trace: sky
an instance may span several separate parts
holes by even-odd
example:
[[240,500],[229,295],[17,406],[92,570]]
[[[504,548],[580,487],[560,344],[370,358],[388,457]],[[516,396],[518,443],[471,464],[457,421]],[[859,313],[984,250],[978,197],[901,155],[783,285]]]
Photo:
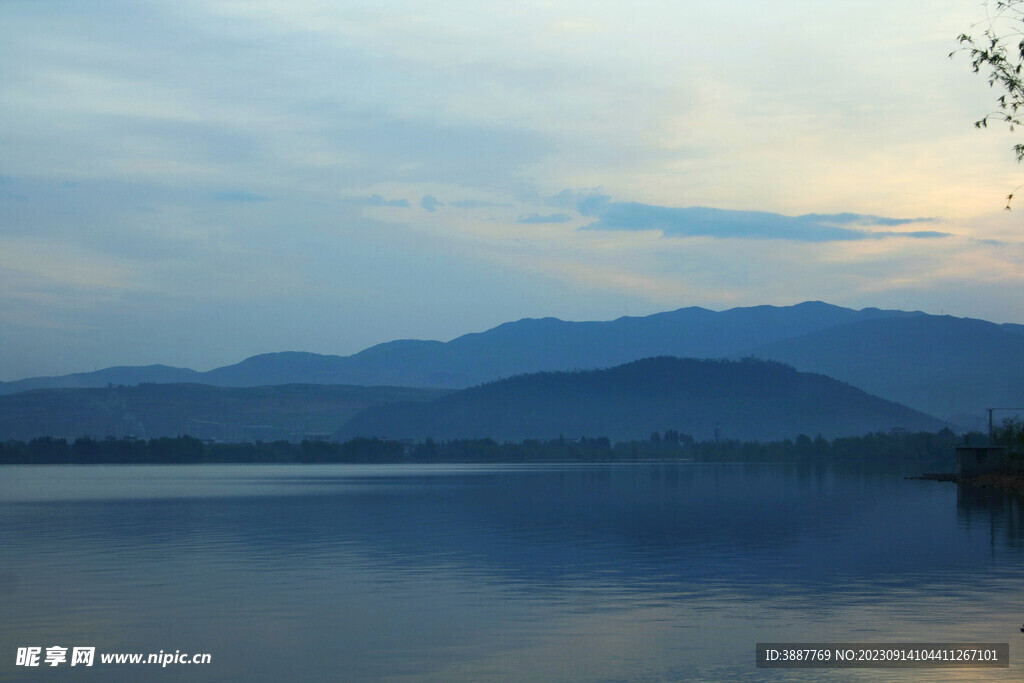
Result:
[[0,13],[0,380],[156,363],[206,370],[260,353],[293,350],[346,355],[394,338],[447,339],[529,316],[598,321],[701,305],[710,309],[819,300],[853,308],[876,306],[1024,324],[1024,206],[1003,212],[1004,197],[1024,181],[1011,147],[1022,138],[999,125],[978,131],[972,124],[994,108],[997,95],[956,51],[958,35],[985,20],[985,7],[973,0],[733,0],[442,1],[196,0],[4,0]]

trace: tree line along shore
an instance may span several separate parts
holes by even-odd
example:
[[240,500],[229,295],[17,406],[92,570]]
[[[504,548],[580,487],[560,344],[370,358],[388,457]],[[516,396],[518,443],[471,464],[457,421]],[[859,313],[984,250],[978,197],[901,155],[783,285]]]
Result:
[[164,437],[151,439],[82,437],[72,440],[50,437],[0,443],[0,464],[123,464],[286,463],[515,462],[676,460],[766,462],[825,460],[834,461],[882,461],[917,465],[937,471],[950,471],[955,465],[955,446],[963,440],[947,428],[936,433],[920,432],[873,433],[857,437],[827,438],[801,435],[795,439],[767,442],[724,440],[698,441],[672,430],[652,433],[648,439],[614,442],[604,436],[521,441],[500,443],[490,438],[448,440],[400,441],[383,438],[356,438],[342,442],[306,440],[298,443],[282,441],[231,443],[205,442],[190,436]]

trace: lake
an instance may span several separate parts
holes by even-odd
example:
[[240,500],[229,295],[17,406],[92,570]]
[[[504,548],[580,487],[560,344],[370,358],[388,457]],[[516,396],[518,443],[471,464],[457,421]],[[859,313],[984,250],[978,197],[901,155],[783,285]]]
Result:
[[[333,680],[519,680],[1019,680],[1024,669],[1024,536],[1018,497],[945,483],[906,480],[901,473],[826,466],[676,462],[619,464],[397,465],[8,466],[0,468],[0,680],[134,681]],[[755,668],[755,643],[770,642],[1010,642],[1011,669],[768,670]],[[96,647],[96,665],[16,666],[17,648],[30,647],[71,647]],[[210,653],[209,664],[100,664],[99,653],[159,653]]]

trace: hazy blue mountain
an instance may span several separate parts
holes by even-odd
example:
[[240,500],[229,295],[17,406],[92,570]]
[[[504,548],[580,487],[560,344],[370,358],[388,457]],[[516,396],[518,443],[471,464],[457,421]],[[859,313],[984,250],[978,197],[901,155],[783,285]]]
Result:
[[238,388],[215,387],[197,384],[145,384],[137,386],[75,389],[40,389],[0,397],[0,441],[14,439],[26,441],[44,435],[74,438],[85,435],[96,438],[133,436],[149,438],[187,434],[200,438],[226,441],[300,439],[311,433],[332,433],[359,411],[369,406],[392,401],[431,400],[448,392],[443,390],[324,385],[286,385]]
[[735,358],[752,355],[781,360],[799,368],[830,375],[879,395],[966,425],[987,407],[1010,402],[1011,407],[1024,406],[1024,397],[1019,393],[1024,326],[871,308],[858,311],[818,302],[809,302],[787,307],[760,306],[716,312],[694,307],[642,317],[625,317],[605,322],[568,322],[552,318],[518,320],[483,332],[467,334],[447,342],[400,340],[377,345],[347,357],[295,352],[256,355],[237,364],[201,373],[162,366],[111,369],[54,378],[38,378],[0,384],[0,394],[41,387],[178,382],[198,382],[219,386],[254,386],[293,383],[464,388],[506,377],[533,372],[610,367],[647,357]]
[[606,322],[568,322],[553,318],[529,319],[503,324],[484,332],[463,335],[449,342],[400,340],[377,345],[348,357],[295,353],[279,353],[256,356],[234,365],[204,373],[201,381],[216,385],[238,386],[289,381],[461,388],[500,378],[535,371],[605,367],[656,355],[715,357],[737,355],[759,345],[798,334],[848,322],[882,316],[915,315],[900,312],[871,309],[854,311],[814,301],[787,308],[767,307],[741,308],[719,313],[700,308],[689,308],[643,317],[625,317]]
[[467,334],[445,343],[436,341],[400,340],[377,345],[348,357],[296,352],[269,353],[251,357],[237,364],[203,372],[157,366],[112,369],[53,378],[34,378],[0,384],[0,394],[46,387],[81,387],[148,382],[198,382],[219,386],[254,386],[287,383],[311,383],[462,388],[507,376],[537,371],[607,367],[651,356],[725,357],[742,355],[759,346],[798,335],[860,320],[923,315],[918,313],[872,309],[857,311],[819,302],[810,302],[788,307],[760,306],[716,312],[694,307],[642,317],[624,317],[608,322],[568,322],[553,318],[528,319],[507,323],[483,332]]
[[517,374],[547,370],[588,369],[614,366],[641,358],[668,355],[682,357],[713,358],[745,355],[754,347],[800,334],[858,320],[918,314],[872,309],[856,311],[818,302],[808,302],[790,307],[761,306],[716,312],[694,307],[642,317],[624,317],[610,322],[567,322],[552,318],[522,320],[502,325],[482,333],[465,335],[445,344],[445,355],[438,359],[450,374],[466,373],[465,386]]
[[522,375],[451,393],[432,402],[387,404],[369,408],[354,416],[339,433],[339,437],[372,436],[419,439],[492,438],[498,441],[606,435],[614,440],[645,438],[653,432],[673,429],[701,439],[715,438],[716,430],[724,438],[767,441],[803,435],[833,437],[899,429],[938,431],[945,423],[912,409],[874,397],[854,387],[818,374],[802,373],[779,363],[753,360],[739,361],[703,360],[663,357],[640,360],[609,369],[571,372],[551,372]]
[[1024,336],[999,325],[978,320],[939,316],[915,316],[863,321],[822,330],[765,345],[753,351],[754,355],[787,363],[800,370],[821,373],[851,384],[884,398],[909,405],[945,419],[967,413],[979,415],[987,407],[1024,408]]
[[0,382],[0,395],[36,389],[57,388],[86,388],[105,387],[109,385],[135,385],[147,382],[158,383],[184,383],[197,381],[202,374],[190,369],[156,364],[145,366],[120,366],[107,368],[95,371],[48,377],[37,377],[7,382]]
[[[223,386],[250,386],[257,382],[268,384],[290,381],[295,382],[387,386],[453,387],[462,385],[429,368],[437,366],[438,349],[446,346],[440,341],[398,340],[375,346],[348,357],[294,352],[271,353],[251,357],[237,364],[212,370],[202,375],[204,383]],[[408,378],[410,383],[401,383]]]

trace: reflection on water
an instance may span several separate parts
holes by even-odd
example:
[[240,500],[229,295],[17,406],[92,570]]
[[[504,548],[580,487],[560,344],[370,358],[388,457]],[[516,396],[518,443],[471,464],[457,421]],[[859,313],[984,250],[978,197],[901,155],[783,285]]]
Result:
[[[0,625],[0,679],[25,676],[13,666],[16,646],[95,645],[100,652],[210,651],[213,665],[159,670],[134,665],[31,671],[40,678],[62,674],[70,680],[420,680],[800,679],[803,672],[755,670],[753,645],[759,641],[1010,641],[1012,662],[1022,654],[1020,501],[1015,497],[879,473],[838,471],[825,467],[652,463],[627,465],[6,467],[0,485],[0,612],[6,617]],[[878,680],[878,671],[818,670],[802,679]],[[971,680],[963,671],[895,671],[908,680]],[[1008,672],[983,672],[988,679],[1020,679],[1017,665]]]
[[991,531],[991,545],[993,553],[1002,547],[1020,548],[1022,544],[1022,510],[1024,510],[1024,501],[1019,493],[1007,492],[988,487],[959,486],[957,493],[957,511],[962,524],[967,527],[988,527]]

